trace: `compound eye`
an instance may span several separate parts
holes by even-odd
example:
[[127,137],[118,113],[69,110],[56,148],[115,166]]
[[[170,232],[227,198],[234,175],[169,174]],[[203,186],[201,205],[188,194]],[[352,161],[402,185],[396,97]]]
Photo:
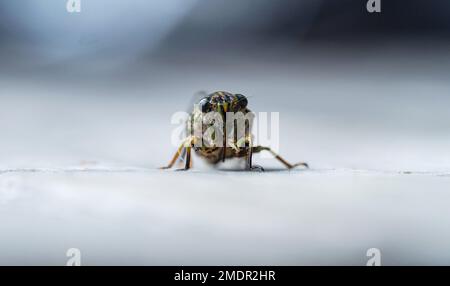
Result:
[[241,108],[245,108],[247,106],[248,102],[247,98],[243,95],[241,94],[237,94],[235,95],[237,99],[237,103]]
[[200,110],[204,113],[206,113],[210,111],[211,105],[208,99],[206,98],[204,98],[200,100],[198,104]]

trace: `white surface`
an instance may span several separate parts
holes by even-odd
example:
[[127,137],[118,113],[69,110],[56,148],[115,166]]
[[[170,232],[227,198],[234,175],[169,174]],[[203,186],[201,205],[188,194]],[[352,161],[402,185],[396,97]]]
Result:
[[372,172],[336,171],[315,171],[269,172],[264,174],[220,171],[183,173],[148,170],[69,171],[36,171],[30,172],[14,172],[1,175],[1,264],[42,264],[65,265],[65,250],[75,247],[82,251],[82,264],[205,265],[243,264],[260,265],[348,264],[365,265],[367,249],[374,247],[382,250],[382,264],[448,264],[450,249],[448,242],[450,238],[447,195],[450,176],[384,174]]

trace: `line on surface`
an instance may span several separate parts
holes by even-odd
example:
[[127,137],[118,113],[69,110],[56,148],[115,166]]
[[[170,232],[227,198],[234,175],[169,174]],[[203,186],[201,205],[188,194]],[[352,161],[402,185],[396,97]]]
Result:
[[[13,173],[21,174],[22,173],[149,173],[153,172],[170,173],[174,171],[160,170],[157,168],[122,167],[85,167],[68,167],[66,168],[10,168],[0,169],[0,175],[4,174]],[[291,170],[291,171],[284,169],[266,169],[265,173],[282,173],[323,174],[337,174],[370,175],[418,175],[429,176],[450,177],[450,171],[406,171],[384,170],[358,169],[347,169],[343,168],[339,169],[313,169],[304,170],[306,169]],[[244,170],[235,170],[213,169],[211,170],[191,170],[183,173],[221,174],[248,173]]]

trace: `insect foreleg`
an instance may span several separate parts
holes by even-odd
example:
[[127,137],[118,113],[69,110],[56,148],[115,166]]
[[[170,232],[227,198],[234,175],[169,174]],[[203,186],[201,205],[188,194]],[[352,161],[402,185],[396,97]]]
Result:
[[191,150],[195,140],[194,140],[193,136],[192,138],[191,136],[185,144],[185,149],[184,149],[186,154],[185,167],[181,169],[177,169],[177,171],[184,171],[189,170],[192,166]]
[[252,141],[250,137],[246,139],[246,146],[247,150],[246,163],[246,168],[247,170],[256,171],[264,171],[264,169],[260,166],[254,165],[252,164],[252,160],[254,149],[254,148],[252,145]]
[[177,171],[189,170],[192,166],[191,152],[191,148],[193,147],[189,146],[185,148],[186,152],[186,156],[185,167],[182,169],[177,169]]
[[256,146],[251,148],[254,153],[256,153],[266,150],[264,151],[269,151],[272,155],[289,169],[295,168],[295,167],[299,166],[303,166],[307,168],[309,168],[308,164],[303,162],[300,162],[295,164],[291,164],[284,159],[283,158],[268,147],[260,146]]
[[[187,152],[189,152],[189,153],[185,155],[189,157],[189,162],[187,162],[188,160],[186,159],[186,166],[190,166],[191,164],[190,153],[190,147],[192,143],[192,139],[193,138],[189,137],[185,139],[179,147],[177,151],[174,155],[172,159],[167,166],[160,168],[163,169],[169,169],[173,167],[180,155],[186,151]],[[189,144],[189,147],[186,147],[187,144]],[[186,149],[189,148],[189,150]]]

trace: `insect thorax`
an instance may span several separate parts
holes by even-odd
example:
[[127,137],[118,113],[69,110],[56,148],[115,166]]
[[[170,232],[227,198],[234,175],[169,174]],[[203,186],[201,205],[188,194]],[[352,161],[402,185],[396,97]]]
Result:
[[253,122],[253,114],[249,109],[245,108],[236,112],[214,112],[204,113],[198,110],[193,111],[187,123],[187,134],[194,138],[194,149],[198,155],[204,158],[209,162],[214,164],[220,162],[223,158],[242,157],[246,155],[251,139],[251,129]]

